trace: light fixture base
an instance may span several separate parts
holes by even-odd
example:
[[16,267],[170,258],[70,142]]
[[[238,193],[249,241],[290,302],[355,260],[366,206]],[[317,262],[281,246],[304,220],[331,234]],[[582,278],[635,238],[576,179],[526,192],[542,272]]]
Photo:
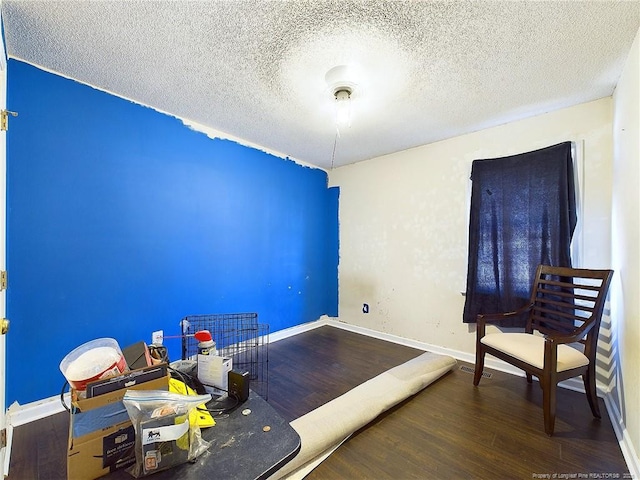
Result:
[[325,81],[334,96],[341,90],[347,90],[350,96],[354,91],[357,85],[356,81],[356,77],[353,69],[346,65],[340,65],[330,69],[325,76]]
[[351,88],[345,86],[336,87],[334,91],[334,96],[338,101],[347,100],[351,97],[352,92]]

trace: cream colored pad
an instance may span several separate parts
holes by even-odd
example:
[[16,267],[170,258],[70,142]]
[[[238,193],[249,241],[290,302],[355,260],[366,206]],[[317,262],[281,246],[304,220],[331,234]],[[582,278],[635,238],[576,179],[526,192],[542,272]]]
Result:
[[[538,368],[543,370],[544,362],[544,337],[538,335],[523,333],[495,333],[482,337],[481,342],[486,345],[502,351],[514,357]],[[557,371],[560,372],[574,368],[580,367],[588,364],[589,360],[583,353],[568,345],[560,344],[557,348]]]
[[303,416],[291,422],[291,426],[297,431],[301,439],[301,450],[294,459],[273,475],[271,479],[301,479],[323,460],[355,431],[372,421],[380,414],[422,389],[455,367],[457,361],[451,357],[427,352],[405,363],[395,367],[354,388],[341,396],[323,405]]

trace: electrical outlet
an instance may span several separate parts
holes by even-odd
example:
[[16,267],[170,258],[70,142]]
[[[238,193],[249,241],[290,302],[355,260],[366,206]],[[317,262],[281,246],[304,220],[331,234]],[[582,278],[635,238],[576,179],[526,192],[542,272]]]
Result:
[[163,344],[163,332],[161,329],[160,331],[156,331],[152,333],[152,344],[161,345]]

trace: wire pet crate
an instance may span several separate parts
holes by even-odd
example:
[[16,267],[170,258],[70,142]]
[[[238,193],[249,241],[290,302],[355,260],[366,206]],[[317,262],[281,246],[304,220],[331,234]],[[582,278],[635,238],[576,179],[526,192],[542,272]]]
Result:
[[198,347],[198,342],[193,336],[197,331],[208,330],[216,344],[218,355],[232,359],[232,370],[249,373],[250,388],[257,394],[268,400],[268,345],[269,325],[258,323],[258,313],[236,313],[234,314],[219,314],[189,315],[182,319],[181,323],[183,335],[182,340],[182,360],[196,358]]

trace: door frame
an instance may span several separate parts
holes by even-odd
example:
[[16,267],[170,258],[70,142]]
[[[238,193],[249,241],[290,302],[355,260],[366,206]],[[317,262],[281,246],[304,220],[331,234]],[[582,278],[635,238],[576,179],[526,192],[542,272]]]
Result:
[[[0,463],[3,467],[3,478],[8,475],[11,432],[6,423],[6,335],[0,335],[0,372],[2,372],[2,380],[0,380],[0,430],[5,430],[6,437],[6,447],[0,448]],[[6,271],[6,132],[0,130],[0,270]],[[6,106],[7,68],[6,54],[3,35],[0,34],[0,110],[4,110]],[[0,290],[0,318],[5,318],[6,312],[6,290]]]

